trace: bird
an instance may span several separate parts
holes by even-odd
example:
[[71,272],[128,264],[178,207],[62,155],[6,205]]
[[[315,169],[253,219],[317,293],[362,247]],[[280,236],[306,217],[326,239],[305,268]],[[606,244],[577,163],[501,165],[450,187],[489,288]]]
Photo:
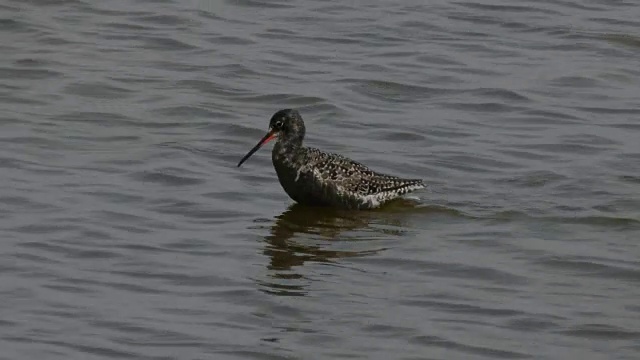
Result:
[[272,140],[277,139],[272,151],[272,161],[280,183],[282,187],[291,199],[300,204],[315,206],[326,206],[351,210],[365,210],[377,208],[388,202],[412,191],[427,187],[422,179],[407,179],[376,172],[360,163],[338,154],[325,152],[315,148],[302,146],[306,130],[302,116],[296,109],[283,109],[278,111],[271,117],[267,134],[239,161],[238,168],[259,149]]

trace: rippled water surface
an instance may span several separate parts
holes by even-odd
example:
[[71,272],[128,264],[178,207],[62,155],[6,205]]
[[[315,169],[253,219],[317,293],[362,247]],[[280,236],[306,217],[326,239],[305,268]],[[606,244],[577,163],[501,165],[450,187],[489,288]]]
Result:
[[[6,0],[0,3],[0,234],[0,359],[640,359],[640,5],[633,1],[578,0],[362,1],[147,0],[139,1]],[[307,144],[354,158],[380,171],[425,180],[430,188],[377,211],[353,212],[295,206],[280,187],[271,163],[269,145],[238,169],[236,163],[264,133],[273,111],[297,107],[307,121]]]

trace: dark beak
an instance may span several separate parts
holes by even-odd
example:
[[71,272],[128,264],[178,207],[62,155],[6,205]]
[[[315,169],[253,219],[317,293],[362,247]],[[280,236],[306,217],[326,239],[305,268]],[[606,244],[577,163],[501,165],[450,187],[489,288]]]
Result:
[[240,161],[237,166],[239,167],[250,157],[261,147],[273,139],[277,136],[276,132],[272,130],[269,130],[269,132],[250,150]]

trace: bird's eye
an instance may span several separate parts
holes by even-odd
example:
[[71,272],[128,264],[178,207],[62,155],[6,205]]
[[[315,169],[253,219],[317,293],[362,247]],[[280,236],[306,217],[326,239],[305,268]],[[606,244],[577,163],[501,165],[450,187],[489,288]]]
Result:
[[276,122],[275,125],[276,128],[281,128],[283,126],[283,122],[280,120]]

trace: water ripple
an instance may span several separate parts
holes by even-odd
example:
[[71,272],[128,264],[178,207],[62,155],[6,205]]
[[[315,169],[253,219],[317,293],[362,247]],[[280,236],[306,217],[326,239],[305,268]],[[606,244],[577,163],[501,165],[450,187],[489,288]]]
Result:
[[[638,359],[640,331],[637,325],[640,271],[637,240],[640,227],[638,122],[637,5],[631,2],[555,0],[507,2],[466,0],[454,2],[294,2],[149,0],[134,2],[53,1],[0,3],[1,57],[0,62],[0,163],[3,191],[0,195],[0,270],[3,276],[0,345],[4,359],[223,358],[227,359],[356,358],[513,358],[556,359],[565,352],[572,358]],[[306,144],[349,156],[381,172],[425,179],[428,188],[373,212],[352,212],[294,205],[281,188],[270,160],[270,143],[239,170],[236,162],[263,136],[274,110],[290,107],[299,109],[306,121]]]

